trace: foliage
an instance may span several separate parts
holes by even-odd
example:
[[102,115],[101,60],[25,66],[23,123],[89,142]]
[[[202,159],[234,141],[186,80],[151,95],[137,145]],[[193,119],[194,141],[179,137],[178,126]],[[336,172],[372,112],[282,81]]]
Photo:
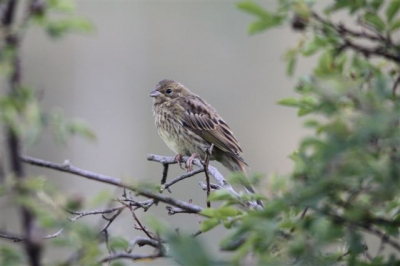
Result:
[[[293,75],[296,61],[301,57],[314,56],[318,60],[312,74],[300,77],[296,90],[301,97],[280,100],[280,104],[297,108],[299,116],[309,116],[304,125],[314,131],[314,135],[304,139],[290,158],[295,162],[291,176],[275,178],[272,184],[274,196],[266,201],[264,210],[247,212],[237,220],[237,224],[223,241],[222,246],[229,246],[243,238],[239,246],[235,246],[237,263],[247,254],[252,253],[259,264],[334,265],[344,261],[351,265],[392,265],[400,263],[396,258],[381,251],[387,246],[391,246],[394,255],[400,251],[397,239],[399,232],[399,194],[400,190],[399,161],[400,130],[398,126],[400,105],[397,89],[399,80],[400,42],[392,37],[398,29],[400,1],[341,1],[337,0],[325,7],[323,16],[313,10],[314,1],[279,1],[277,10],[272,12],[251,1],[245,1],[238,4],[239,8],[254,15],[256,22],[260,20],[267,21],[270,16],[279,17],[279,23],[272,21],[265,23],[263,28],[258,28],[257,32],[285,23],[300,33],[299,42],[294,48],[289,49],[286,55],[288,75]],[[345,10],[360,17],[357,27],[348,27],[334,21],[335,13]],[[376,242],[382,241],[381,248],[375,255],[368,250],[371,243],[364,238],[369,234],[377,236]],[[282,185],[280,178],[290,179]],[[249,33],[254,34],[254,27],[250,26]]]

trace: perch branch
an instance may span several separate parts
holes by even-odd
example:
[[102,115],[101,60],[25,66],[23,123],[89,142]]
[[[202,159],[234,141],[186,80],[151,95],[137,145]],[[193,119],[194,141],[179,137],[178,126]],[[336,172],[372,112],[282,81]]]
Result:
[[[217,182],[221,187],[222,188],[226,189],[231,192],[231,193],[237,197],[241,197],[239,195],[225,179],[222,175],[215,167],[211,166],[208,167],[208,172]],[[170,157],[151,154],[146,158],[150,161],[158,162],[162,164],[174,164],[178,163],[175,157]],[[198,167],[203,169],[204,166],[203,166],[202,162],[198,159],[194,159],[193,164]],[[181,158],[182,163],[183,162],[187,162],[185,161],[189,158],[185,156]]]

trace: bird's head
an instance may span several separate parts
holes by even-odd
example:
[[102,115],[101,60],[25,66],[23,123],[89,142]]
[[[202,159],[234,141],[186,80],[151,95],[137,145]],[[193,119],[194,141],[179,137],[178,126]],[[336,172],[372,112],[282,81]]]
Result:
[[158,83],[155,89],[151,92],[149,96],[154,98],[154,103],[156,104],[160,103],[169,102],[173,100],[178,98],[187,96],[191,94],[191,92],[181,84],[175,81],[167,79],[164,79]]

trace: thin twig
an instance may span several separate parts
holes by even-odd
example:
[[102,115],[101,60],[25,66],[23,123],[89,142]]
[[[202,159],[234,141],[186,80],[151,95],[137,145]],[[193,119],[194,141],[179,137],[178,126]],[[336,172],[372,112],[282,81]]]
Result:
[[192,234],[193,237],[197,237],[199,235],[203,233],[203,231],[199,230]]
[[[14,242],[22,242],[27,240],[27,238],[22,236],[17,235],[13,233],[11,233],[0,231],[0,238],[8,239],[13,241]],[[50,239],[58,237],[63,231],[63,229],[61,229],[56,232],[52,234],[43,236],[42,235],[41,239]]]
[[128,199],[126,196],[121,199],[116,200],[119,201],[128,202],[131,206],[135,207],[134,210],[141,208],[146,212],[155,202],[155,200],[153,199],[146,200],[141,202],[136,201],[132,199]]
[[69,218],[69,220],[73,222],[83,217],[90,215],[105,214],[114,212],[119,210],[125,208],[124,206],[120,206],[118,207],[111,208],[109,209],[101,210],[85,211],[81,212],[65,209],[65,211],[71,214],[73,214],[78,215],[72,218]]
[[[147,230],[142,224],[135,213],[134,210],[131,205],[126,205],[130,210],[134,219],[137,223],[142,231],[151,239],[155,239],[154,238]],[[120,203],[124,204],[123,202]]]
[[107,228],[105,231],[104,229],[104,238],[105,242],[109,255],[111,255],[113,253],[110,247],[109,242],[109,236]]
[[340,255],[337,259],[337,261],[341,261],[344,257],[350,254],[350,251],[348,251]]
[[125,208],[121,208],[123,209],[120,209],[113,215],[109,218],[107,218],[104,214],[102,215],[103,219],[104,219],[108,222],[106,224],[100,232],[99,235],[107,230],[111,224],[122,212]]
[[167,189],[176,183],[183,180],[198,174],[204,171],[202,168],[198,168],[198,169],[193,170],[187,173],[183,174],[172,180],[164,184],[161,189],[161,192],[166,189]]
[[208,208],[211,208],[211,204],[209,200],[208,200],[210,193],[211,189],[210,184],[210,180],[208,172],[208,168],[211,154],[212,154],[212,149],[213,151],[214,144],[211,144],[211,145],[208,150],[207,148],[206,155],[204,166],[204,170],[206,178],[207,190],[207,203],[206,203]]
[[151,247],[158,248],[159,246],[159,241],[152,239],[141,237],[136,237],[129,241],[129,247],[127,250],[128,253],[131,253],[135,245],[137,245],[140,247],[146,245],[153,246]]
[[[117,207],[109,209],[103,210],[98,210],[81,212],[66,210],[67,212],[78,215],[74,217],[68,219],[72,222],[74,222],[79,219],[86,216],[91,215],[101,214],[110,213],[116,211],[121,210],[126,207],[124,206],[121,207]],[[8,233],[0,232],[0,238],[3,238],[12,240],[15,242],[19,242],[26,241],[26,237],[18,236],[14,234],[10,233]],[[53,234],[42,236],[41,239],[50,239],[55,238],[61,235],[64,229],[63,227]]]
[[144,255],[140,254],[120,253],[116,253],[100,260],[99,263],[109,262],[112,261],[120,259],[127,259],[135,261],[142,260],[149,260],[163,257],[167,257],[165,255],[161,253],[151,254]]
[[163,164],[163,171],[162,176],[161,183],[163,186],[166,182],[168,173],[169,164]]

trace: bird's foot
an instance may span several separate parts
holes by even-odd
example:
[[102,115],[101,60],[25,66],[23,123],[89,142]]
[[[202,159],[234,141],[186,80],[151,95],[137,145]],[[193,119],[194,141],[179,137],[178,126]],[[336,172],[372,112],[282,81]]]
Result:
[[178,153],[175,157],[175,159],[178,163],[181,169],[185,170],[184,166],[183,168],[182,165],[183,161],[182,160],[182,156],[179,154]]
[[197,158],[201,158],[200,157],[198,153],[194,153],[187,159],[186,164],[187,172],[193,171],[192,170],[193,160]]

